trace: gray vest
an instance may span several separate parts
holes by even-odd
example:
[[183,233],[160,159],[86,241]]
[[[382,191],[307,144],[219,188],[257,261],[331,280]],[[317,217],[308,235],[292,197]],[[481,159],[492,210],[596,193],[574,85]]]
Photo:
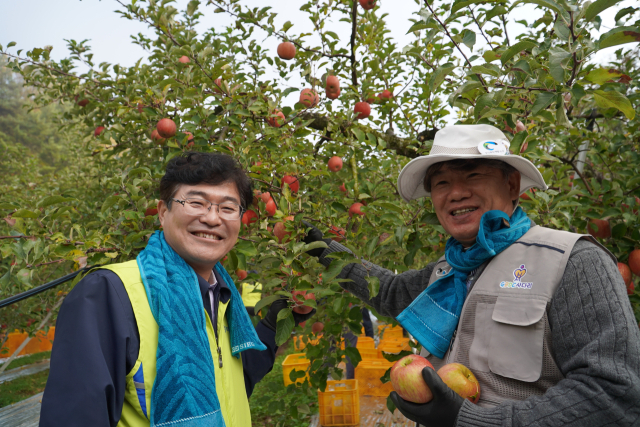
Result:
[[[469,367],[480,382],[481,394],[478,405],[487,407],[497,405],[504,400],[523,400],[533,395],[541,395],[564,378],[554,360],[551,345],[551,337],[547,313],[551,300],[562,279],[570,253],[577,240],[588,239],[602,248],[615,260],[611,254],[589,235],[581,235],[534,225],[524,236],[484,265],[471,278],[471,289],[465,301],[458,326],[448,352],[442,360],[422,349],[422,353],[437,369],[447,363],[457,362]],[[437,263],[430,279],[430,284],[451,268],[443,256]]]

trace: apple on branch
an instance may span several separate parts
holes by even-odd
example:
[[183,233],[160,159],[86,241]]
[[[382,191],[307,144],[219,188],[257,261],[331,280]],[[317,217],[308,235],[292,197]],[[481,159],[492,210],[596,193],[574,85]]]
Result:
[[292,294],[293,301],[295,302],[295,306],[293,308],[293,312],[301,314],[306,314],[310,313],[313,309],[313,307],[304,304],[305,301],[311,299],[315,301],[316,299],[314,293],[308,293],[305,291],[293,291]]
[[165,138],[170,138],[176,135],[177,129],[175,122],[171,119],[167,118],[164,118],[157,122],[156,129],[160,137]]
[[328,164],[328,169],[333,172],[337,172],[341,170],[343,166],[343,162],[341,158],[338,156],[334,156],[329,159]]
[[278,45],[277,49],[277,53],[280,58],[286,60],[290,60],[294,58],[296,54],[296,48],[294,44],[290,42],[283,42]]

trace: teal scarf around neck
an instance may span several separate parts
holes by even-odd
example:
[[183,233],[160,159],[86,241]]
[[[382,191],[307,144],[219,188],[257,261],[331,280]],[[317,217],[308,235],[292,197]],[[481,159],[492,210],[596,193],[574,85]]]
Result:
[[531,228],[531,222],[522,209],[517,207],[510,219],[504,212],[497,210],[485,212],[481,218],[475,245],[465,250],[460,242],[451,237],[446,243],[445,254],[447,262],[452,268],[447,274],[428,286],[396,319],[425,349],[439,358],[443,358],[448,348],[459,319],[467,293],[467,277],[470,272],[507,248],[525,234]]
[[[156,377],[153,385],[150,420],[150,426],[168,425],[175,427],[225,426],[215,385],[215,372],[206,329],[206,319],[196,272],[167,244],[163,232],[158,231],[150,237],[148,245],[136,258],[151,310],[159,328],[156,369]],[[233,281],[221,264],[217,262],[215,269],[221,279],[225,281],[231,291],[230,305],[226,312],[230,331],[232,354],[238,358],[241,351],[252,349],[262,350],[267,349],[259,339]]]

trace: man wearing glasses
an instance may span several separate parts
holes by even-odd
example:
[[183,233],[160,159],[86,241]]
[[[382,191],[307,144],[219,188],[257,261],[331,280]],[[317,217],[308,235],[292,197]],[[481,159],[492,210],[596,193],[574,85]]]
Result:
[[[275,328],[278,312],[288,306],[285,299],[273,303],[264,319],[254,328],[232,279],[218,262],[232,249],[238,238],[242,215],[253,196],[251,180],[230,156],[211,153],[187,153],[171,160],[161,181],[158,215],[164,231],[152,234],[146,247],[135,260],[107,266],[93,271],[80,281],[66,299],[58,317],[49,378],[43,396],[40,426],[145,426],[154,425],[251,427],[251,419],[248,399],[254,387],[272,368],[275,358]],[[306,315],[293,314],[297,324],[312,316],[313,312]]]

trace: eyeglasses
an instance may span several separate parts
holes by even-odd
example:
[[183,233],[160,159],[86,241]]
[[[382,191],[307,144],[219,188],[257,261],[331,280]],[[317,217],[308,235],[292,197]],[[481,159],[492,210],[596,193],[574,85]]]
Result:
[[221,219],[228,220],[238,220],[242,215],[243,211],[242,207],[233,202],[225,202],[218,204],[216,204],[204,199],[194,198],[188,198],[183,200],[173,199],[172,200],[183,205],[186,214],[194,216],[203,216],[208,214],[212,206],[216,206],[217,213]]

